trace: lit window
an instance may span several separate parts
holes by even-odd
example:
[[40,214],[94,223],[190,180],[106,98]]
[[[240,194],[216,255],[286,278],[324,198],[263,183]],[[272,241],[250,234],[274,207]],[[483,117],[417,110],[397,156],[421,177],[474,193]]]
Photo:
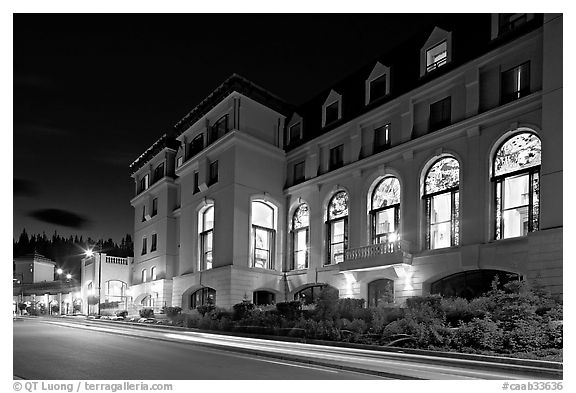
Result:
[[147,271],[148,270],[144,269],[141,271],[141,275],[142,283],[148,282],[147,281]]
[[200,225],[201,223],[200,232],[200,259],[201,263],[200,270],[212,269],[213,255],[213,240],[214,218],[214,206],[210,205],[200,212]]
[[153,281],[157,279],[156,267],[155,266],[151,268],[151,280]]
[[530,93],[530,72],[529,61],[504,72],[502,72],[501,81],[501,103],[504,104],[523,97]]
[[527,235],[528,232],[537,231],[539,227],[539,213],[541,146],[540,139],[533,133],[522,133],[509,138],[496,152],[493,165],[496,199],[496,220],[495,239],[501,239]]
[[389,148],[391,144],[390,139],[390,124],[386,124],[375,129],[374,132],[374,153],[380,152]]
[[344,191],[338,191],[331,199],[328,205],[327,217],[328,219],[326,223],[328,240],[327,243],[328,248],[327,253],[327,265],[336,263],[340,263],[344,261],[345,251],[348,246],[348,194]]
[[228,115],[225,115],[219,119],[210,129],[209,134],[209,141],[208,143],[210,144],[214,142],[221,137],[227,132],[228,132]]
[[209,170],[209,185],[212,185],[218,182],[218,161],[213,161],[215,162],[210,163]]
[[182,166],[183,162],[183,158],[184,157],[181,156],[177,157],[177,165],[176,163],[177,167],[178,167]]
[[195,309],[200,306],[209,305],[215,305],[216,299],[216,289],[205,287],[198,290],[191,294],[190,303],[190,309]]
[[447,41],[440,42],[441,43],[426,51],[426,71],[430,72],[446,64],[447,62]]
[[253,201],[251,205],[252,217],[252,267],[268,269],[274,269],[273,257],[275,248],[275,224],[274,209],[267,203],[263,201]]
[[435,249],[459,245],[459,164],[457,160],[450,157],[446,157],[435,162],[428,171],[425,179],[424,194],[424,198],[426,206],[426,217],[427,221],[426,232],[426,241],[428,249]]
[[309,209],[307,204],[302,204],[295,210],[292,221],[292,239],[293,247],[292,266],[292,270],[297,269],[304,269],[308,268],[309,229]]
[[296,184],[301,182],[305,180],[305,163],[303,160],[302,162],[296,163],[294,166],[294,178],[293,183]]
[[154,198],[152,202],[152,216],[155,216],[157,214],[158,210],[158,198]]
[[157,250],[157,234],[152,234],[151,241],[151,246],[150,251],[152,252]]
[[325,107],[325,125],[327,125],[339,119],[339,101],[337,101]]
[[377,307],[384,304],[389,304],[394,302],[394,281],[390,279],[380,279],[368,283],[368,307]]
[[372,244],[385,244],[384,252],[391,252],[396,251],[399,239],[399,224],[400,202],[400,184],[397,178],[393,177],[386,177],[378,183],[372,194],[370,215],[372,224],[371,232],[372,234]]
[[145,255],[147,252],[147,238],[145,237],[143,237],[142,242],[142,250],[141,255]]
[[432,131],[445,127],[451,124],[451,97],[446,97],[446,98],[436,102],[430,105],[429,126],[429,130]]
[[333,170],[339,168],[343,166],[343,157],[344,145],[340,145],[330,149],[329,164],[329,170]]

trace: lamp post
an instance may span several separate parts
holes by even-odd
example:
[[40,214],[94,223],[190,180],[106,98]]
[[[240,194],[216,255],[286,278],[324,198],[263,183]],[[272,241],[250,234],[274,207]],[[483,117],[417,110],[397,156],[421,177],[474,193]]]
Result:
[[101,300],[101,275],[102,271],[101,266],[101,254],[99,254],[99,258],[95,257],[94,249],[89,249],[85,251],[85,255],[89,258],[94,257],[95,259],[95,263],[98,262],[98,285],[97,289],[98,303],[98,308],[97,315],[101,315],[101,310],[100,306]]

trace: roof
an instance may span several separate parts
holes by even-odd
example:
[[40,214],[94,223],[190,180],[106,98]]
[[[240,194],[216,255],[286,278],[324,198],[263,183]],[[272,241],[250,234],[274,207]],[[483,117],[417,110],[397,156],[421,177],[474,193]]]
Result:
[[14,258],[14,261],[24,261],[28,262],[28,261],[32,260],[35,262],[42,262],[49,263],[55,265],[56,265],[56,263],[50,259],[36,252],[32,253],[26,254],[25,255]]
[[[541,14],[514,31],[496,39],[491,40],[491,14],[448,14],[434,25],[428,26],[400,44],[377,57],[371,62],[352,74],[339,81],[295,109],[295,112],[303,118],[304,139],[286,148],[290,150],[318,136],[328,132],[357,117],[437,78],[505,43],[509,42],[528,31],[538,28],[542,23]],[[452,32],[452,60],[437,70],[420,77],[420,51],[436,26],[448,32]],[[365,83],[377,62],[390,68],[390,94],[365,105]],[[326,127],[322,127],[322,106],[332,89],[342,96],[342,117]]]
[[173,129],[163,135],[130,165],[130,173],[133,174],[145,165],[148,161],[165,148],[178,149],[179,143],[175,139],[206,114],[231,93],[235,91],[256,101],[284,115],[288,115],[293,111],[293,107],[282,99],[238,74],[234,73],[215,89],[210,94],[173,126]]

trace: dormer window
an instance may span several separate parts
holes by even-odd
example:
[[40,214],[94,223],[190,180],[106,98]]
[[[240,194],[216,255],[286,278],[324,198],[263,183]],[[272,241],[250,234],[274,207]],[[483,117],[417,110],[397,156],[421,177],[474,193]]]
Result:
[[302,131],[301,122],[299,122],[289,127],[289,144],[292,144],[302,139]]
[[385,96],[390,93],[390,69],[378,62],[367,79],[365,83],[365,87],[366,91],[365,96],[365,105],[375,101]]
[[523,13],[509,14],[511,13],[505,14],[499,14],[499,31],[501,35],[508,32],[514,30],[527,22],[527,14]]
[[420,75],[423,76],[429,73],[433,72],[446,65],[452,61],[452,33],[439,28],[435,27],[425,44],[421,49],[420,54]]
[[443,42],[428,50],[426,54],[426,71],[429,72],[434,70],[446,64],[447,60],[447,45],[446,41]]
[[342,112],[342,96],[332,89],[323,106],[323,121],[322,125],[325,127],[335,122],[341,118]]

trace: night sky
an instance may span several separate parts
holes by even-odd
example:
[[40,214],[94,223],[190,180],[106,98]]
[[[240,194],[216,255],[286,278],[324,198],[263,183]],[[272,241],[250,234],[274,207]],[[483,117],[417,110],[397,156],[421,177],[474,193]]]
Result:
[[409,37],[414,29],[432,27],[442,15],[357,14],[351,15],[306,15],[186,14],[100,15],[16,14],[14,18],[13,44],[14,84],[13,162],[14,192],[13,236],[16,240],[24,227],[29,234],[45,232],[50,237],[55,231],[65,236],[75,234],[118,241],[127,233],[133,234],[133,210],[129,202],[134,195],[134,183],[129,173],[128,165],[232,73],[238,73],[294,105],[305,102],[348,74],[372,62],[379,55]]

